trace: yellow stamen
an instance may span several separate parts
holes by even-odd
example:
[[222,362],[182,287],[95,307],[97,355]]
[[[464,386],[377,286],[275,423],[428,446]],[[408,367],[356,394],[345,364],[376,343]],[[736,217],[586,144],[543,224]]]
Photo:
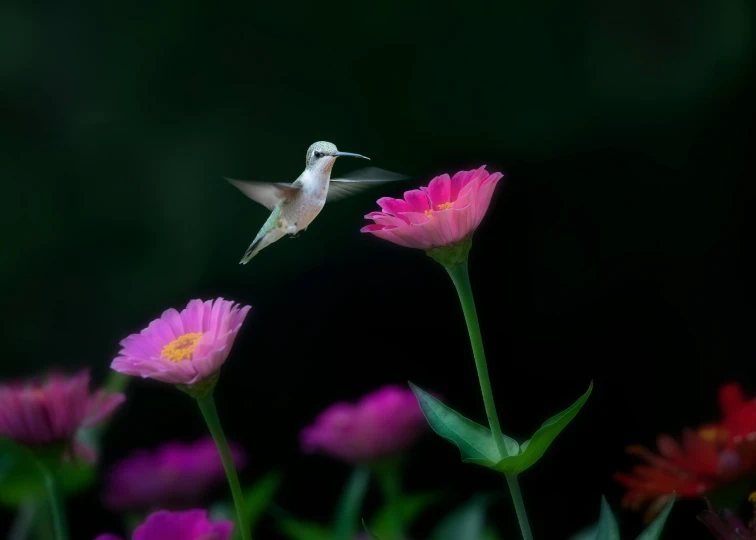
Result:
[[175,363],[183,360],[190,359],[193,352],[199,343],[202,336],[202,332],[185,334],[164,346],[161,352],[161,357]]
[[443,210],[447,209],[452,208],[453,204],[452,202],[445,202],[447,203],[439,204],[437,207],[438,210]]
[[756,491],[755,491],[751,493],[748,498],[748,501],[753,504],[756,505]]
[[425,216],[431,219],[433,218],[431,210],[425,210],[424,212]]

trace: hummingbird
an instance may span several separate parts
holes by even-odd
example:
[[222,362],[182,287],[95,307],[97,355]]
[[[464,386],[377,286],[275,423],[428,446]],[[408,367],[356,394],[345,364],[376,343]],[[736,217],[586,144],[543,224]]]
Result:
[[364,155],[339,151],[333,143],[320,141],[311,145],[307,151],[305,169],[293,183],[278,183],[243,181],[225,178],[248,197],[267,208],[271,213],[241,259],[239,264],[246,264],[263,249],[286,235],[295,237],[309,226],[321,211],[325,203],[345,198],[360,192],[369,187],[392,181],[403,180],[410,177],[373,167],[359,169],[343,178],[331,178],[331,172],[337,157],[353,157],[370,160]]

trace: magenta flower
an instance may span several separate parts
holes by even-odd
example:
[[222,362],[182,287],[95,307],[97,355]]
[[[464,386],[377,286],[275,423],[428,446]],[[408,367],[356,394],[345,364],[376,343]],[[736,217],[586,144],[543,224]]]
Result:
[[219,298],[214,301],[191,300],[181,313],[170,308],[138,334],[132,334],[120,342],[122,349],[110,365],[113,370],[129,375],[148,377],[172,384],[191,385],[215,376],[227,358],[236,336],[251,306],[241,307],[233,302]]
[[301,432],[300,439],[302,450],[306,453],[320,452],[350,462],[366,462],[397,454],[417,440],[426,427],[425,418],[412,391],[392,384],[379,389],[362,397],[359,402],[353,404],[342,402],[331,405],[317,417],[313,425],[306,428]]
[[[195,509],[181,512],[158,511],[152,514],[133,533],[132,540],[227,540],[231,534],[234,524],[230,521],[210,522],[205,510]],[[110,534],[101,534],[94,540],[122,540],[117,536]]]
[[45,381],[35,380],[0,386],[0,435],[29,446],[38,446],[61,443],[66,444],[72,443],[78,429],[97,425],[113,412],[115,408],[125,400],[124,394],[109,394],[102,390],[91,393],[89,389],[90,375],[88,370],[83,370],[72,377],[57,373],[48,374]]
[[[113,466],[108,475],[105,489],[104,500],[107,506],[114,510],[168,508],[187,508],[199,501],[207,491],[223,481],[225,477],[224,469],[213,439],[208,436],[192,443],[168,442],[151,451],[142,449],[136,451]],[[243,468],[246,464],[245,452],[238,446],[231,443],[231,452],[236,468]]]
[[458,172],[451,179],[447,173],[434,178],[427,187],[405,192],[403,200],[386,197],[377,200],[382,212],[373,212],[365,216],[375,222],[362,228],[361,232],[367,232],[402,246],[427,250],[455,245],[469,238],[481,222],[489,206],[495,187],[503,175],[499,173],[489,174],[483,166],[476,170]]

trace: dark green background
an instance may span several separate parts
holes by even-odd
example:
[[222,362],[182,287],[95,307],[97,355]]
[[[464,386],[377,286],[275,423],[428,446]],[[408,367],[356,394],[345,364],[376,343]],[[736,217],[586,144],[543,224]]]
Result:
[[[268,467],[284,467],[288,474],[279,502],[299,514],[326,520],[347,470],[328,459],[299,457],[296,432],[330,401],[353,398],[384,383],[410,380],[442,393],[456,408],[481,421],[484,415],[458,301],[445,273],[421,252],[404,249],[358,233],[377,197],[427,183],[436,174],[485,165],[504,173],[488,218],[474,239],[471,272],[503,427],[512,435],[525,436],[547,417],[575,399],[594,377],[597,388],[583,412],[541,462],[521,479],[537,539],[563,538],[597,518],[601,493],[618,509],[621,492],[610,474],[631,467],[622,447],[716,418],[716,389],[723,381],[740,380],[752,392],[754,300],[752,242],[755,175],[749,138],[754,136],[753,3],[748,0],[501,2],[134,3],[0,3],[0,178],[2,182],[2,377],[23,376],[54,366],[70,369],[86,366],[102,381],[121,339],[172,306],[180,307],[192,298],[222,296],[254,305],[221,378],[217,400],[229,434],[247,447],[253,459],[244,477],[250,481]],[[373,158],[372,165],[412,175],[412,181],[333,204],[298,239],[283,239],[243,267],[237,264],[266,214],[221,177],[291,182],[302,171],[307,145],[322,139]],[[137,446],[152,446],[166,438],[193,438],[204,430],[189,399],[164,385],[137,381],[105,442],[106,464]],[[500,478],[458,462],[457,450],[429,435],[416,451],[406,483],[415,489],[453,486],[457,503],[476,489],[501,489]],[[117,517],[101,510],[94,492],[71,502],[75,539],[118,528]],[[694,517],[701,503],[680,504],[669,522],[680,538],[706,537]],[[514,513],[506,498],[491,513],[505,536],[515,535]],[[621,514],[629,533],[640,528],[638,515]],[[334,174],[361,164],[342,159]],[[419,536],[440,516],[442,508],[422,524]]]

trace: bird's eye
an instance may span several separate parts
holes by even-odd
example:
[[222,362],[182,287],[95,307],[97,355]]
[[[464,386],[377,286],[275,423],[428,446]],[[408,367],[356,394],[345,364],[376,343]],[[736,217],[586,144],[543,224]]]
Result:
[[323,153],[318,151],[317,150],[314,154],[315,158],[319,158],[323,157]]

